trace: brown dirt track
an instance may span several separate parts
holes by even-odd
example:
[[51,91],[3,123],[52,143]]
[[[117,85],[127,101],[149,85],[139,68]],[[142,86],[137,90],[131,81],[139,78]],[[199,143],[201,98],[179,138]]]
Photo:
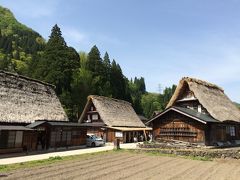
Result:
[[0,179],[16,179],[20,180],[44,179],[44,180],[51,179],[78,179],[82,180],[89,179],[103,179],[107,180],[112,179],[162,179],[160,180],[169,179],[179,179],[183,180],[192,179],[215,179],[219,180],[226,179],[240,179],[240,160],[231,160],[205,161],[193,160],[175,157],[151,156],[144,154],[139,154],[127,152],[106,152],[84,157],[79,159],[63,161],[48,165],[25,169],[21,169],[4,173],[5,176]]

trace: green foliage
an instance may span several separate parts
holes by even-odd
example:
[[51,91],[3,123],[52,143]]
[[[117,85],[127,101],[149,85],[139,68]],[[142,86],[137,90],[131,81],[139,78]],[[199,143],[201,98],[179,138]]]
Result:
[[156,93],[147,93],[143,95],[141,99],[141,105],[143,108],[143,112],[146,117],[150,118],[152,115],[154,111],[159,111],[163,110],[162,107],[162,105],[159,99],[159,97],[160,95]]
[[52,28],[52,30],[49,41],[47,42],[46,47],[42,56],[37,65],[37,69],[35,75],[35,77],[49,83],[56,85],[56,93],[59,95],[65,90],[71,91],[70,90],[73,72],[80,66],[79,62],[79,58],[78,54],[74,49],[67,46],[62,36],[60,28],[56,25]]
[[155,110],[163,110],[170,99],[176,87],[166,88],[162,94],[148,93],[146,89],[144,77],[136,78],[129,81],[124,75],[120,66],[114,59],[111,61],[108,53],[105,52],[103,59],[99,50],[95,44],[88,53],[82,52],[78,54],[74,48],[68,47],[63,37],[60,29],[57,25],[53,26],[47,44],[44,39],[36,32],[17,21],[12,13],[8,9],[0,7],[0,69],[3,70],[14,72],[41,80],[52,84],[56,86],[56,92],[70,120],[74,122],[78,120],[87,100],[87,96],[91,94],[100,95],[125,100],[133,104],[135,111],[140,114],[150,117]]
[[111,64],[110,83],[112,90],[112,97],[119,99],[121,99],[125,100],[126,90],[126,82],[120,66],[119,63],[118,65],[114,59]]
[[165,109],[165,108],[167,105],[172,96],[175,91],[176,87],[176,85],[172,85],[172,87],[168,87],[164,89],[163,93],[161,94],[160,95],[161,108],[164,109]]
[[89,95],[92,94],[93,86],[93,82],[92,84],[93,78],[92,72],[85,68],[81,66],[73,75],[73,81],[71,85],[72,89],[72,96],[74,107],[73,106],[74,110],[75,118],[78,119],[80,118],[80,115],[86,103],[88,94]]
[[28,61],[33,61],[33,56],[39,52],[43,51],[45,44],[44,39],[36,32],[22,24],[17,21],[11,11],[7,9],[0,6],[0,52],[5,55],[5,60],[4,58],[0,59],[0,69],[13,72],[16,72],[20,74],[29,75],[29,64],[32,64]]
[[49,157],[49,161],[61,160],[64,159],[60,156],[56,156],[52,157]]
[[142,114],[147,115],[144,112],[143,107],[141,103],[141,99],[142,97],[146,92],[145,85],[145,81],[143,77],[139,78],[139,80],[136,76],[134,79],[134,81],[130,80],[128,84],[129,84],[130,92],[133,104],[133,106],[135,110],[138,114]]
[[75,111],[74,112],[75,105],[73,101],[73,98],[71,85],[73,81],[73,76],[74,72],[80,68],[80,57],[73,47],[68,47],[62,35],[60,28],[56,24],[52,29],[50,37],[42,54],[39,58],[36,63],[32,63],[31,66],[35,68],[33,72],[34,77],[41,80],[56,85],[56,92],[60,99],[70,119],[74,119]]

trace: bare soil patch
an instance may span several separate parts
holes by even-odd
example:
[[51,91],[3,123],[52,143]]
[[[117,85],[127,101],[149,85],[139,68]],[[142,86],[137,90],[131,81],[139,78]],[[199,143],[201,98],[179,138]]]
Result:
[[187,179],[215,179],[222,180],[226,179],[237,180],[240,176],[240,160],[226,160],[204,161],[186,159],[179,157],[170,157],[150,155],[143,153],[136,153],[123,151],[117,152],[112,152],[101,153],[91,156],[58,162],[53,164],[30,168],[16,170],[5,173],[0,173],[0,179],[21,179],[28,180],[37,179],[41,180],[54,179],[82,179],[80,180],[98,179],[159,179],[163,180],[168,179],[178,179],[182,180]]

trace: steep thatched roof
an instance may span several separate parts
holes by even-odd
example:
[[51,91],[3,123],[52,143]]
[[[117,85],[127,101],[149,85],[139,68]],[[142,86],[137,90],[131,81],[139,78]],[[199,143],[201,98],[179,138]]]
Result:
[[228,120],[240,122],[240,111],[233,103],[224,93],[223,89],[213,84],[200,80],[192,78],[186,77],[185,76],[179,83],[170,101],[167,106],[167,108],[168,108],[175,105],[175,103],[181,96],[183,94],[187,87],[193,92],[195,96],[202,105],[205,109],[206,108],[210,115],[214,118],[221,121],[225,121]]
[[22,76],[8,72],[0,71],[0,122],[6,122],[29,123],[33,122],[36,120],[48,120],[67,121],[68,119],[62,107],[60,102],[55,93],[52,85],[35,80]]
[[139,118],[132,107],[131,104],[125,101],[106,97],[92,95],[88,97],[88,101],[81,116],[79,122],[83,122],[85,114],[89,109],[92,103],[96,108],[101,118],[106,125],[110,127],[145,127],[145,126]]

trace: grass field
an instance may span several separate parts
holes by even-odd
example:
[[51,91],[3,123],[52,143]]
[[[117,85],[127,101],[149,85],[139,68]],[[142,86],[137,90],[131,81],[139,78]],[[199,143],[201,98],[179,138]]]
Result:
[[0,171],[0,175],[1,179],[69,179],[131,179],[205,179],[239,179],[240,175],[240,161],[236,160],[220,160],[208,161],[208,159],[194,160],[190,157],[186,158],[178,157],[171,157],[159,154],[145,153],[137,153],[130,151],[109,151],[98,153],[81,155],[77,156],[61,157],[54,157],[47,160],[31,162],[7,166],[1,166]]

